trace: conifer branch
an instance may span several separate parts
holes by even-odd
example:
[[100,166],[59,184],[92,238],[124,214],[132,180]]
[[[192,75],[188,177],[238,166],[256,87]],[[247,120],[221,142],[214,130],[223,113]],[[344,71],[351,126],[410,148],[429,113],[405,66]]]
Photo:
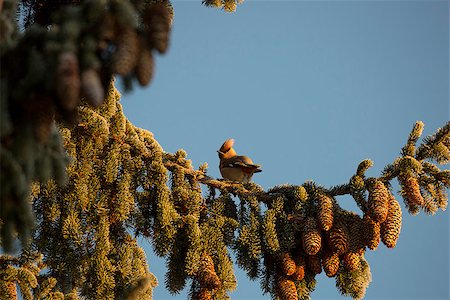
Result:
[[[379,177],[366,178],[365,173],[373,164],[370,160],[363,160],[349,181],[329,188],[311,182],[295,185],[280,185],[266,190],[254,183],[244,184],[211,178],[206,173],[206,164],[195,171],[184,150],[166,154],[150,132],[136,127],[124,116],[112,76],[121,76],[128,89],[135,82],[145,86],[153,79],[154,53],[165,53],[174,10],[168,0],[135,1],[21,1],[26,14],[24,35],[20,33],[14,17],[17,9],[15,1],[1,1],[0,19],[5,28],[0,37],[2,72],[0,80],[1,178],[1,239],[4,250],[11,250],[17,235],[25,246],[28,240],[37,253],[24,252],[18,256],[0,255],[0,294],[12,299],[16,298],[18,289],[25,298],[151,299],[157,279],[149,270],[144,252],[135,239],[141,235],[151,240],[156,254],[166,259],[168,270],[164,282],[171,293],[178,293],[190,282],[190,295],[198,299],[224,299],[237,287],[230,251],[234,251],[238,264],[251,279],[259,279],[264,292],[281,299],[307,299],[316,286],[316,275],[324,271],[327,276],[335,277],[338,290],[344,295],[362,299],[371,280],[370,267],[364,256],[365,250],[375,250],[381,241],[389,248],[395,247],[401,230],[402,210],[393,194],[391,180],[398,179],[406,208],[412,215],[422,211],[430,215],[447,208],[450,171],[439,169],[434,162],[444,165],[450,161],[450,122],[416,147],[423,130],[423,122],[416,123],[401,151],[401,156],[387,166]],[[204,0],[203,4],[234,11],[241,0]],[[335,197],[348,195],[356,202],[363,215],[343,209]],[[207,186],[209,194],[204,198],[200,185]]]

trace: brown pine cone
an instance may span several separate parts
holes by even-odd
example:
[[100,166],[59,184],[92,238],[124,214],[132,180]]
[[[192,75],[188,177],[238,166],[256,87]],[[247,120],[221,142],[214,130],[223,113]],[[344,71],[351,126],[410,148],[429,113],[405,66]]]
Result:
[[168,47],[171,22],[170,10],[165,3],[154,3],[147,6],[143,14],[143,20],[148,30],[148,40],[151,46],[161,53],[165,53]]
[[78,61],[77,57],[74,53],[70,52],[64,52],[59,55],[58,59],[58,63],[56,71],[56,90],[61,106],[64,110],[69,112],[74,111],[79,103],[80,99],[80,82]]
[[146,86],[151,80],[153,76],[154,70],[154,61],[153,56],[150,50],[146,48],[142,48],[140,54],[135,71],[137,79],[141,86]]
[[361,256],[357,253],[353,252],[348,252],[343,255],[343,261],[345,268],[346,268],[350,271],[353,271],[359,269],[361,264],[360,257]]
[[206,288],[211,290],[219,288],[221,284],[220,280],[216,273],[214,268],[214,264],[212,259],[211,256],[206,253],[203,253],[201,259],[198,272],[197,273],[197,278],[200,284],[203,288]]
[[303,230],[302,231],[302,242],[304,251],[309,255],[315,255],[320,250],[322,242],[320,231],[317,227],[316,220],[312,217],[308,217],[305,221]]
[[89,69],[81,72],[81,87],[82,93],[88,102],[90,104],[94,107],[100,106],[103,102],[105,95],[102,83],[98,72],[93,69]]
[[331,198],[325,195],[320,194],[322,195],[319,195],[318,204],[317,220],[319,225],[322,230],[326,231],[330,230],[333,224],[333,202]]
[[284,275],[289,276],[294,274],[296,270],[296,266],[295,262],[290,253],[286,252],[282,254],[281,259],[281,268]]
[[389,192],[385,186],[380,180],[372,178],[373,179],[368,179],[366,183],[369,194],[368,203],[368,211],[372,220],[376,222],[381,223],[386,219],[388,208],[388,202]]
[[371,249],[371,250],[375,250],[378,246],[380,241],[380,224],[372,220],[368,214],[365,214],[363,218],[364,225],[363,227],[364,231],[363,234],[363,238],[365,242],[365,245]]
[[322,263],[323,269],[328,277],[332,277],[335,276],[338,270],[340,265],[340,261],[339,256],[338,254],[329,252],[325,252],[322,258]]
[[408,205],[409,206],[413,207],[422,206],[424,202],[423,196],[421,195],[420,188],[418,181],[415,177],[411,176],[399,176],[398,179],[402,189],[401,193]]
[[140,42],[139,37],[135,29],[131,27],[126,27],[121,30],[116,38],[117,48],[116,52],[112,55],[111,68],[112,72],[123,76],[129,74],[135,67],[137,63],[139,57],[140,49]]
[[297,290],[294,282],[293,281],[283,277],[279,278],[278,277],[277,283],[279,294],[278,296],[283,300],[297,300],[298,298],[297,294]]
[[389,204],[389,208],[388,215],[385,222],[381,224],[381,239],[385,245],[389,248],[394,248],[396,244],[401,230],[402,220],[402,211],[400,205],[393,195],[390,195]]
[[333,226],[327,233],[327,242],[333,252],[337,253],[338,255],[347,252],[349,245],[349,235],[348,230],[344,221],[340,218],[334,222]]
[[202,288],[201,290],[194,295],[194,299],[199,300],[212,300],[212,296],[210,291],[208,289]]
[[364,232],[364,223],[361,217],[354,213],[350,213],[346,215],[346,220],[348,228],[349,236],[349,251],[357,253],[361,255],[363,254],[365,249]]
[[30,116],[33,121],[33,127],[35,135],[38,141],[43,144],[47,143],[53,129],[54,123],[54,103],[52,98],[44,95],[33,99],[33,104],[28,107]]
[[305,274],[305,269],[306,263],[304,258],[302,257],[304,256],[298,256],[296,262],[296,269],[294,274],[293,275],[294,280],[301,280],[304,278]]

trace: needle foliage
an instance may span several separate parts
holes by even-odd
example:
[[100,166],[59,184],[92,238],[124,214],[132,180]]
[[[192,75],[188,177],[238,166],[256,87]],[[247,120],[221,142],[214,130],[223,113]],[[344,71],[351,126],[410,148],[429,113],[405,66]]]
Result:
[[[402,208],[413,216],[421,211],[431,215],[447,208],[450,171],[439,168],[450,161],[450,123],[445,124],[435,134],[420,140],[424,125],[421,121],[415,124],[400,155],[377,177],[366,177],[365,172],[374,164],[369,160],[362,161],[347,182],[328,188],[312,181],[296,185],[278,185],[266,191],[253,182],[245,184],[215,179],[208,176],[206,163],[195,169],[184,150],[167,153],[150,132],[135,126],[124,116],[113,77],[121,77],[130,89],[134,83],[149,84],[153,74],[153,55],[167,50],[173,13],[171,3],[165,0],[141,1],[39,1],[6,1],[0,2],[2,28],[1,37],[1,171],[1,245],[5,253],[20,247],[19,254],[0,256],[0,299],[17,299],[19,293],[25,299],[150,299],[158,280],[149,270],[149,262],[137,241],[138,237],[149,239],[157,256],[166,259],[167,273],[161,282],[175,295],[188,286],[191,299],[227,299],[237,285],[234,270],[235,265],[243,269],[251,279],[260,281],[262,291],[277,299],[308,299],[316,286],[316,276],[322,272],[335,279],[338,292],[355,299],[363,298],[371,279],[369,262],[365,258],[365,252],[376,249],[381,243],[390,248],[395,247],[402,227]],[[235,11],[238,1],[204,1],[205,5]],[[359,209],[357,213],[340,207],[337,195],[355,201]],[[396,199],[391,183],[398,179],[403,205]],[[15,14],[20,11],[24,29],[20,31]]]

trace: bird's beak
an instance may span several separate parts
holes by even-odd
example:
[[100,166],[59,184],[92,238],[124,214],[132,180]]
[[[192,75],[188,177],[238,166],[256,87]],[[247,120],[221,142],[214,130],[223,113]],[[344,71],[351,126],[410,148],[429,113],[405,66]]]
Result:
[[222,154],[226,154],[224,153],[219,150],[217,150],[218,153],[224,155]]

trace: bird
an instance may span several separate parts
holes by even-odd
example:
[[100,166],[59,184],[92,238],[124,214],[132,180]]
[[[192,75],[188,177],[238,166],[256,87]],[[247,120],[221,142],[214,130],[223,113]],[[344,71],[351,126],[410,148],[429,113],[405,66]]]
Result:
[[234,143],[234,139],[230,139],[232,138],[226,140],[217,152],[220,160],[219,167],[220,172],[223,178],[229,180],[239,182],[246,183],[250,182],[254,173],[262,172],[261,165],[255,164],[253,162],[249,157],[245,156],[238,156],[236,152],[233,147]]

